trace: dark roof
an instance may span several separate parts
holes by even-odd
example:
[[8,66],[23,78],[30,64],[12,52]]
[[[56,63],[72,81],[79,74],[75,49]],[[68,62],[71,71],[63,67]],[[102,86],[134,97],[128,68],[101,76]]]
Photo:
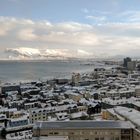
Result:
[[77,128],[81,129],[85,129],[83,128],[87,129],[90,128],[88,129],[92,128],[90,129],[106,128],[110,129],[111,128],[117,129],[118,128],[125,128],[123,129],[127,128],[125,129],[129,128],[133,128],[134,127],[130,122],[124,121],[90,121],[92,120],[88,121],[84,121],[80,120],[78,121],[63,121],[57,122],[59,121],[53,122],[37,122],[35,126],[35,128],[39,128],[38,127],[41,129],[79,129]]

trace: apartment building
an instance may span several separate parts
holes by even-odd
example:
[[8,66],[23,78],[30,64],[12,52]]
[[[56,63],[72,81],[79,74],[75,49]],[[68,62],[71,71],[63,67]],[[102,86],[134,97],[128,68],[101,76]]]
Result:
[[38,137],[41,136],[68,136],[69,140],[133,140],[133,130],[134,126],[129,122],[125,121],[87,121],[82,121],[78,120],[80,121],[71,121],[65,122],[67,121],[59,122],[37,122],[35,127],[34,128],[34,133],[33,131],[34,136]]
[[56,115],[54,114],[59,113],[68,112],[66,113],[78,112],[80,110],[84,110],[84,108],[80,107],[79,109],[76,104],[71,104],[69,105],[63,105],[59,106],[49,107],[43,109],[43,108],[38,109],[34,109],[30,110],[29,117],[31,123],[34,123],[38,121],[46,121],[48,120],[48,116],[55,117]]

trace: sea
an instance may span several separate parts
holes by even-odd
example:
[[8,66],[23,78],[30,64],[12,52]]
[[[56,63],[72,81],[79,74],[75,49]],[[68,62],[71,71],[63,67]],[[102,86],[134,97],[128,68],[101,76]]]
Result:
[[1,83],[12,82],[18,82],[29,81],[46,80],[56,78],[65,78],[70,77],[73,72],[78,73],[92,72],[93,71],[95,67],[101,67],[104,65],[99,63],[74,60],[72,61],[52,60],[50,61],[0,61],[0,81]]

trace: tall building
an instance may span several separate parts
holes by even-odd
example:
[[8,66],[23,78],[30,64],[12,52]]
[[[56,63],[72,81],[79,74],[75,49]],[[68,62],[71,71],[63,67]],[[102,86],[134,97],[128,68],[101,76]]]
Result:
[[81,77],[80,73],[73,73],[72,76],[72,83],[75,85],[79,83],[81,79]]
[[131,58],[130,57],[126,57],[125,59],[124,57],[124,61],[123,66],[127,68],[128,64],[127,66],[128,62],[131,62]]
[[127,62],[127,69],[132,71],[136,69],[136,61],[129,61],[131,62]]

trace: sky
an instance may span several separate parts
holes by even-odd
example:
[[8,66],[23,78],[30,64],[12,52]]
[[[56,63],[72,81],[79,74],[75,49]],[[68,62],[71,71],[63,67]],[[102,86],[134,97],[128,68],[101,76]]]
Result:
[[0,59],[42,59],[50,57],[69,57],[88,58],[92,58],[124,56],[139,56],[140,48],[140,0],[72,0],[0,0]]

